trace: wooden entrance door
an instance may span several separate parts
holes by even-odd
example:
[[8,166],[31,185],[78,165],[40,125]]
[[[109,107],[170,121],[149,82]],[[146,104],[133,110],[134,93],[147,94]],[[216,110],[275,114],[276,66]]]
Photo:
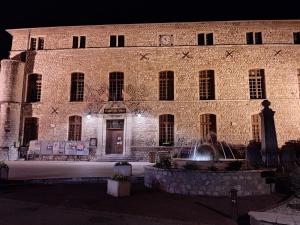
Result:
[[123,137],[123,127],[124,121],[122,120],[109,120],[107,121],[106,140],[106,154],[122,154],[123,152],[123,146],[124,142]]

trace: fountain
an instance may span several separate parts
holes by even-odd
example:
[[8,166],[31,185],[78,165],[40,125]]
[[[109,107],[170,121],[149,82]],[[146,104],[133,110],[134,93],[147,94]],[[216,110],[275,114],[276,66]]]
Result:
[[[222,141],[216,141],[216,138],[210,138],[206,140],[200,140],[196,141],[189,151],[188,157],[180,157],[183,156],[182,152],[182,148],[179,153],[179,158],[173,158],[173,163],[175,168],[181,168],[188,164],[192,164],[196,165],[200,169],[207,169],[212,167],[216,167],[218,169],[225,169],[231,161],[240,161],[245,162],[245,159],[237,159],[233,152],[231,147],[226,142]],[[215,136],[210,136],[213,137]]]

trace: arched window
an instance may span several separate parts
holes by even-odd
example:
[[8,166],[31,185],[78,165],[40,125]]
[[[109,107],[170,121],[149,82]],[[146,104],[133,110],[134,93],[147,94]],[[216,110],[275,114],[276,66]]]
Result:
[[159,95],[159,100],[174,100],[174,72],[172,71],[163,71],[159,73],[159,88],[160,92]]
[[72,73],[71,76],[71,86],[70,101],[83,101],[84,93],[84,74],[82,73]]
[[82,117],[80,116],[70,116],[69,119],[69,125],[68,140],[73,141],[80,141],[81,139],[82,121]]
[[215,99],[215,93],[214,74],[214,70],[205,70],[199,72],[199,99],[202,100],[211,100]]
[[124,73],[122,72],[111,72],[109,75],[109,101],[123,101],[123,94],[124,78]]
[[250,99],[262,99],[266,98],[265,91],[265,80],[264,69],[252,69],[254,70],[249,70],[249,83]]
[[261,140],[261,119],[259,114],[253,114],[255,115],[251,115],[251,119],[252,133],[252,139],[258,142],[262,141]]
[[166,114],[164,115],[160,115],[159,118],[159,145],[162,146],[170,146],[174,145],[174,115]]
[[202,140],[207,140],[213,136],[210,135],[215,135],[215,137],[217,133],[216,120],[216,115],[212,114],[203,114],[201,115],[200,116],[200,136]]
[[27,97],[26,101],[29,102],[39,102],[41,98],[41,91],[42,79],[42,75],[38,74],[30,74],[28,75],[27,90]]

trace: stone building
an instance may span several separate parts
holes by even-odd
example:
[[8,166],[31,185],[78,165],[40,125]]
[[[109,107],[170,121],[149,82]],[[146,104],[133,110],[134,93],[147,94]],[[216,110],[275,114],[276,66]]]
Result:
[[249,140],[260,138],[260,120],[261,102],[268,98],[275,113],[275,123],[279,145],[286,141],[300,138],[300,20],[278,20],[274,21],[242,21],[107,25],[102,25],[13,29],[6,30],[13,38],[10,59],[1,60],[0,89],[1,112],[0,117],[0,136],[1,158],[7,157],[6,151],[13,146],[28,145],[31,140],[46,141],[74,141],[91,142],[95,149],[89,154],[96,159],[115,159],[124,158],[147,159],[149,151],[191,146],[195,140],[204,139],[214,132],[219,140],[234,144],[247,144]]

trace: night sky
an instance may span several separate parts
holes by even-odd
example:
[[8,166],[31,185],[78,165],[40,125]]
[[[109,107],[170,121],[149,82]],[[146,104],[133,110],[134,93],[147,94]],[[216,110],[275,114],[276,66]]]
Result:
[[60,0],[30,0],[16,1],[8,0],[0,10],[0,58],[7,57],[7,53],[10,48],[10,38],[4,30],[10,28],[15,28],[53,26],[78,25],[124,23],[166,22],[212,21],[221,20],[244,20],[267,19],[300,19],[299,7],[296,4],[297,1],[279,0],[268,1],[260,0],[249,0],[231,1],[221,0],[217,1],[213,0],[172,0],[112,0],[108,1],[96,0],[70,0],[66,1]]

